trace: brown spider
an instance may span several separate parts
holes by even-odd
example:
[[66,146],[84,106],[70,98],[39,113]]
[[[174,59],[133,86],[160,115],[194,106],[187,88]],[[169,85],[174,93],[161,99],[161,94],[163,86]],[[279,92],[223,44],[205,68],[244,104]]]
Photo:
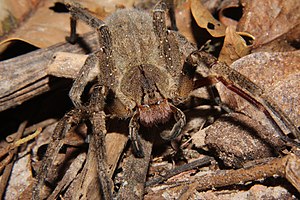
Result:
[[[130,118],[129,127],[129,134],[136,157],[143,157],[143,152],[138,133],[140,123],[147,127],[166,122],[173,116],[175,123],[168,137],[163,139],[172,139],[179,135],[186,122],[185,114],[175,106],[184,102],[192,91],[200,86],[199,82],[194,80],[195,69],[200,67],[201,75],[211,82],[221,82],[228,88],[241,96],[263,112],[278,132],[281,138],[289,143],[294,142],[285,137],[282,130],[273,117],[274,114],[299,140],[300,133],[286,116],[271,100],[266,97],[261,89],[241,74],[230,68],[225,64],[220,62],[210,54],[197,50],[187,42],[185,38],[174,31],[167,30],[165,19],[166,7],[164,3],[158,3],[155,7],[152,18],[148,13],[136,10],[119,10],[109,17],[105,23],[76,4],[66,4],[71,13],[71,31],[70,42],[76,42],[76,21],[80,19],[95,29],[98,35],[99,50],[89,55],[78,75],[69,94],[76,108],[64,116],[59,122],[55,130],[44,160],[38,174],[33,194],[33,199],[39,199],[39,194],[44,184],[44,180],[47,176],[47,170],[51,165],[62,145],[61,140],[72,125],[85,121],[90,124],[92,135],[90,146],[97,150],[98,175],[103,194],[108,194],[104,198],[111,198],[110,183],[106,180],[104,139],[105,133],[105,119],[106,113],[119,118]],[[87,83],[95,77],[88,76],[94,67],[99,67],[98,82],[89,101],[86,105],[82,105],[81,96]]]

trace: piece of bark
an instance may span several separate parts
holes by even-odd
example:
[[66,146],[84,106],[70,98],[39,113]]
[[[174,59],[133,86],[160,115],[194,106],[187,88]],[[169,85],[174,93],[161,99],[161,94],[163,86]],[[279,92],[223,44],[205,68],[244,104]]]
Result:
[[[3,173],[1,179],[0,190],[0,194],[1,200],[3,197],[5,192],[6,186],[7,188],[7,183],[10,177],[13,166],[16,159],[16,155],[18,151],[18,149],[16,148],[12,150],[8,156],[8,157],[12,158],[9,160],[11,161],[10,163],[6,163],[5,169]],[[27,124],[27,121],[23,121],[25,122],[21,123],[17,132],[17,135],[15,139],[16,141],[20,139],[22,136],[24,131]]]
[[148,172],[148,168],[153,145],[152,141],[148,141],[141,137],[141,143],[143,147],[144,152],[144,156],[143,158],[139,158],[135,157],[132,153],[124,162],[124,165],[123,170],[124,176],[121,187],[118,194],[117,199],[143,199],[144,194],[144,190],[146,178]]
[[128,136],[124,134],[116,132],[111,132],[106,135],[106,150],[108,159],[107,160],[108,169],[107,172],[111,179],[114,173],[119,160],[123,152],[128,140]]
[[244,115],[236,113],[231,113],[220,118],[214,123],[206,129],[206,135],[205,142],[211,152],[213,152],[223,161],[226,166],[237,168],[241,168],[245,162],[258,159],[266,158],[274,156],[274,152],[277,148],[279,149],[284,145],[283,141],[263,126],[258,122]]
[[18,57],[0,62],[0,111],[2,111],[15,106],[21,104],[27,100],[50,90],[51,89],[50,84],[48,69],[48,63],[52,60],[55,53],[58,52],[81,53],[82,54],[93,52],[97,48],[97,44],[96,35],[93,33],[89,33],[82,36],[85,39],[80,40],[78,44],[73,45],[68,43],[61,43],[44,49],[40,49],[23,55]]
[[161,197],[167,193],[177,193],[177,199],[188,199],[190,194],[191,194],[191,190],[196,190],[200,191],[233,185],[243,185],[247,183],[251,183],[252,181],[263,180],[269,177],[277,177],[279,176],[285,178],[299,191],[299,167],[300,162],[299,157],[295,154],[292,153],[282,158],[274,158],[267,162],[259,165],[255,165],[251,167],[234,170],[218,170],[214,172],[202,173],[204,172],[199,172],[199,175],[192,176],[187,180],[172,182],[170,182],[159,190],[155,191],[156,198]]
[[49,200],[56,199],[57,199],[60,192],[66,189],[69,185],[75,178],[78,172],[82,169],[82,165],[83,165],[86,158],[86,153],[82,153],[81,155],[80,153],[72,163],[61,181],[60,181],[55,189],[48,198]]

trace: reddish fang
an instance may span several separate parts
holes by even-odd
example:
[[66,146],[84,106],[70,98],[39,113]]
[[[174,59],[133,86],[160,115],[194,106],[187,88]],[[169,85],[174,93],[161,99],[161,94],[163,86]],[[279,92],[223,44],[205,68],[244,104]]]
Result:
[[159,123],[163,123],[167,122],[170,118],[172,111],[170,106],[167,100],[163,100],[165,101],[159,102],[156,104],[149,105],[145,105],[139,106],[140,120],[141,124],[142,124],[147,127],[150,127],[154,125]]

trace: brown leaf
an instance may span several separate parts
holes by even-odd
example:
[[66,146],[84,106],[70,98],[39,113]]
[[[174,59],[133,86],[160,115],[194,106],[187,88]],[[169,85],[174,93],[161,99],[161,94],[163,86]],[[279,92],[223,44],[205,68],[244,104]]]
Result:
[[[65,41],[65,37],[70,34],[70,20],[69,22],[70,14],[66,11],[63,12],[59,11],[54,11],[58,8],[55,7],[62,4],[60,3],[54,3],[53,0],[45,0],[38,8],[30,17],[27,21],[21,25],[14,33],[9,35],[7,40],[0,44],[0,49],[3,51],[2,45],[6,45],[11,42],[9,38],[12,38],[22,40],[37,47],[42,48],[50,46],[55,44],[61,42]],[[79,1],[83,8],[87,8],[97,16],[102,19],[111,13],[116,10],[116,4],[121,4],[127,7],[132,7],[134,0],[130,1],[114,0],[113,2],[104,0],[95,2],[96,1],[86,0],[84,1]],[[92,30],[89,26],[80,21],[78,24],[78,33],[81,34],[88,32]]]
[[2,0],[0,6],[0,37],[7,33],[8,33],[18,26],[30,13],[34,10],[40,1],[41,0],[28,0],[18,1]]
[[[65,37],[69,35],[69,13],[56,13],[51,8],[55,6],[52,0],[47,0],[41,5],[29,19],[12,34],[11,34],[7,40],[0,44],[0,46],[11,42],[10,39],[11,38],[25,41],[37,47],[42,48],[64,41]],[[82,25],[82,23],[78,23],[78,32],[81,34],[90,30],[87,26]]]
[[213,37],[221,37],[225,36],[225,27],[222,23],[215,19],[209,11],[202,5],[200,1],[195,0],[191,0],[191,10],[192,14],[195,19],[197,23],[201,28],[205,28]]
[[250,53],[251,48],[252,47],[247,45],[245,40],[235,31],[235,27],[231,26],[230,26],[226,28],[226,33],[225,37],[224,44],[221,51],[219,56],[219,60],[224,62],[229,65],[234,61]]
[[191,24],[192,22],[192,17],[190,13],[190,3],[188,2],[184,2],[184,3],[177,5],[175,9],[176,24],[178,29],[179,29],[179,32],[183,35],[191,42],[196,43],[196,40],[194,35],[193,32]]
[[239,23],[236,20],[227,16],[226,17],[226,13],[230,13],[229,12],[232,14],[232,9],[238,8],[240,5],[239,1],[237,0],[224,0],[220,6],[219,18],[222,23],[227,26],[235,26]]
[[[241,19],[238,24],[237,30],[251,33],[256,39],[254,42],[254,49],[260,46],[268,43],[276,39],[289,32],[290,30],[299,25],[300,21],[300,1],[290,0],[283,1],[281,0],[263,0],[265,1],[257,0],[244,0],[242,4],[244,7],[244,13]],[[300,36],[298,34],[298,39]]]

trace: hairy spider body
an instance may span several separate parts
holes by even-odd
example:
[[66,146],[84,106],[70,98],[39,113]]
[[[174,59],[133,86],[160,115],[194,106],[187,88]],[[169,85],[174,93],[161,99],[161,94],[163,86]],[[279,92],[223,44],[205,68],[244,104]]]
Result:
[[[185,114],[175,106],[184,101],[192,90],[200,86],[200,82],[194,80],[195,69],[201,67],[202,74],[210,83],[221,82],[228,88],[241,96],[264,113],[281,137],[285,140],[284,133],[270,113],[278,117],[282,122],[296,137],[300,138],[299,131],[276,105],[265,96],[262,90],[248,79],[207,53],[197,50],[175,31],[167,30],[165,20],[166,4],[158,3],[153,12],[153,16],[139,10],[121,10],[116,12],[104,22],[98,19],[76,4],[67,4],[71,14],[71,31],[70,42],[76,42],[76,21],[80,19],[95,29],[98,35],[99,50],[89,55],[84,65],[80,71],[70,91],[70,97],[76,108],[67,114],[57,125],[51,142],[47,150],[45,158],[37,178],[37,183],[34,190],[34,199],[39,199],[39,193],[47,176],[48,170],[62,145],[62,139],[71,126],[71,122],[76,125],[82,121],[90,121],[93,141],[92,148],[94,152],[97,148],[97,170],[102,191],[105,199],[111,199],[111,186],[106,175],[104,139],[105,133],[105,114],[109,113],[119,118],[130,118],[129,127],[129,134],[135,154],[139,157],[144,156],[138,133],[140,123],[145,126],[150,127],[159,123],[165,123],[173,116],[176,121],[168,137],[163,139],[172,139],[179,135],[186,122]],[[82,106],[81,96],[87,83],[96,77],[90,77],[90,72],[95,67],[99,67],[99,73],[97,79],[98,84],[91,96],[91,100]]]
[[[193,79],[182,72],[185,57],[194,50],[192,46],[186,48],[186,45],[178,45],[178,42],[189,44],[182,37],[180,42],[175,32],[170,32],[163,37],[160,37],[161,32],[167,33],[164,19],[161,15],[153,19],[150,15],[138,10],[119,10],[106,20],[106,24],[110,33],[111,45],[111,58],[110,65],[99,65],[100,69],[98,80],[105,80],[107,77],[107,69],[110,68],[109,76],[114,78],[109,87],[115,97],[108,103],[107,107],[110,113],[120,118],[134,117],[132,119],[136,121],[138,119],[145,126],[150,127],[159,123],[164,123],[170,119],[172,113],[181,112],[172,105],[172,100],[186,98],[193,88]],[[184,115],[180,113],[181,119],[175,117],[180,125],[176,126],[181,129],[185,123]],[[175,130],[171,134],[174,138],[181,131]],[[141,147],[137,144],[136,151],[142,153]],[[130,129],[130,135],[136,134],[134,130]],[[183,51],[178,47],[185,47]],[[163,27],[159,27],[158,24],[163,24]],[[185,84],[180,83],[185,79]],[[182,55],[184,51],[186,55]],[[132,120],[131,124],[135,123]]]
[[[165,11],[164,4],[158,4],[152,16],[147,13],[135,9],[127,10],[119,10],[106,19],[106,24],[87,13],[83,17],[80,13],[86,12],[81,8],[70,4],[70,11],[75,22],[78,18],[85,21],[97,30],[99,37],[100,50],[91,55],[82,69],[70,92],[70,96],[73,102],[78,107],[82,106],[80,97],[83,91],[84,87],[90,79],[88,76],[90,69],[96,65],[100,68],[98,78],[99,85],[107,87],[108,92],[105,109],[111,114],[119,118],[131,118],[129,126],[129,133],[135,151],[138,156],[143,156],[142,149],[138,141],[138,135],[139,123],[147,127],[160,123],[164,123],[170,119],[173,115],[176,121],[168,139],[172,139],[178,135],[185,124],[185,116],[181,110],[177,109],[174,105],[187,97],[194,86],[193,75],[184,73],[183,67],[185,59],[191,52],[196,50],[186,39],[174,31],[167,30],[165,20]],[[71,34],[71,40],[76,34]],[[75,26],[71,24],[73,30]]]
[[[175,58],[171,55],[166,57],[162,49],[163,43],[156,33],[152,17],[144,12],[136,10],[120,10],[115,13],[105,21],[110,32],[111,40],[111,55],[113,66],[110,76],[115,77],[113,83],[109,86],[115,95],[115,99],[110,104],[111,112],[121,118],[132,117],[134,112],[139,113],[141,123],[147,126],[151,126],[157,123],[164,122],[168,120],[172,111],[168,102],[179,97],[180,94],[185,98],[194,87],[190,87],[188,91],[180,92],[180,77],[185,75],[181,73],[184,59],[188,55],[184,55],[179,51],[174,51],[178,54]],[[99,80],[104,80],[106,71],[108,66],[100,65],[100,69]],[[174,53],[173,48],[169,47],[168,50],[170,53]],[[191,86],[193,80],[189,77]],[[174,44],[178,50],[178,45]],[[117,107],[113,104],[119,104]],[[121,109],[115,110],[116,107]]]

